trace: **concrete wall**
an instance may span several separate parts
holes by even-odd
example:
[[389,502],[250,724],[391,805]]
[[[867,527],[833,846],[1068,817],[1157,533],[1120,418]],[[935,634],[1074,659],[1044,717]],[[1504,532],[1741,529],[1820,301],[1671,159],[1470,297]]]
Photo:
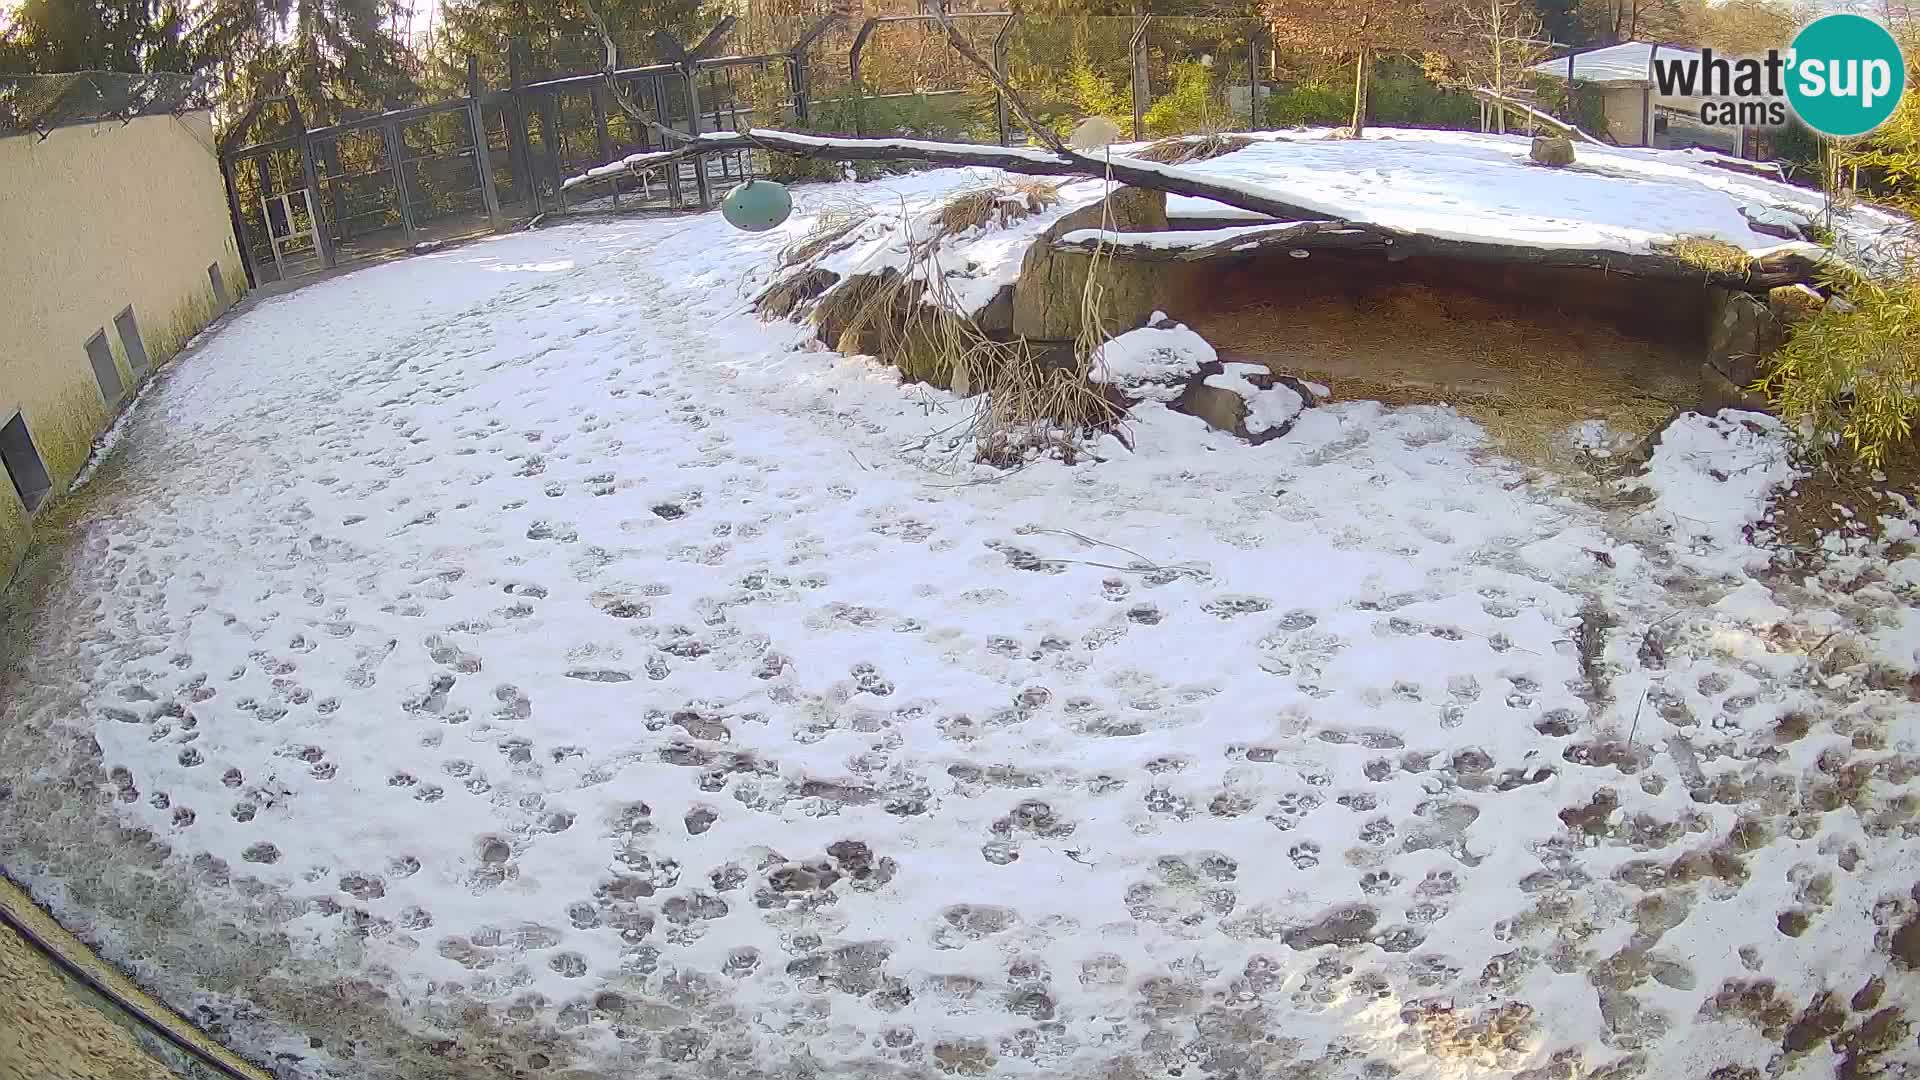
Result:
[[[9,578],[23,554],[33,518],[46,513],[85,462],[93,439],[133,396],[139,383],[113,321],[130,304],[153,372],[219,312],[207,267],[220,264],[230,304],[244,289],[246,280],[232,234],[208,113],[58,128],[43,139],[33,133],[0,138],[0,425],[21,414],[53,481],[50,495],[31,516],[10,482],[0,477],[0,583]],[[89,338],[104,328],[125,390],[117,400],[105,401],[84,348]]]
[[1601,93],[1607,132],[1621,146],[1646,146],[1646,96],[1641,86],[1628,87],[1606,87]]

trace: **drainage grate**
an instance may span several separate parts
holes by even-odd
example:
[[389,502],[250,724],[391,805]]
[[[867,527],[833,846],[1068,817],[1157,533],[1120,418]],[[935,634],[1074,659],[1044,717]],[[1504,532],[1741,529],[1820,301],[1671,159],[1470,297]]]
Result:
[[22,502],[29,513],[34,512],[45,499],[51,487],[51,479],[27,428],[23,415],[17,413],[0,430],[0,465],[4,466]]
[[145,373],[149,366],[150,361],[141,336],[133,307],[130,305],[115,317],[114,324],[121,341],[131,369],[137,375]]
[[85,351],[97,381],[103,401],[110,407],[118,403],[124,392],[124,384],[103,329],[88,339],[85,345]]

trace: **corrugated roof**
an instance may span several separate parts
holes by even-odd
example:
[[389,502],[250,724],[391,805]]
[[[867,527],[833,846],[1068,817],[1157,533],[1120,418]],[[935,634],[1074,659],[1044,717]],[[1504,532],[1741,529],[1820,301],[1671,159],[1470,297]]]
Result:
[[[1661,56],[1698,56],[1697,51],[1686,47],[1640,42],[1627,42],[1622,44],[1573,54],[1573,81],[1602,84],[1640,84],[1648,81],[1655,48]],[[1568,58],[1562,57],[1533,65],[1531,71],[1565,80],[1568,74]]]

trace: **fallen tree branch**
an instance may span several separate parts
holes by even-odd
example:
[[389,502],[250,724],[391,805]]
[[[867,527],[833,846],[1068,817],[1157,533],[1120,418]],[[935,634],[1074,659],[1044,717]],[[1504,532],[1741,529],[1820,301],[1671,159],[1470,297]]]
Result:
[[1069,232],[1052,243],[1054,250],[1092,255],[1097,250],[1140,261],[1195,262],[1245,256],[1273,249],[1378,251],[1392,261],[1421,256],[1561,268],[1591,269],[1640,278],[1683,281],[1761,292],[1777,286],[1813,282],[1822,266],[1818,260],[1801,251],[1781,251],[1755,257],[1746,270],[1711,270],[1660,251],[1633,252],[1582,248],[1554,248],[1446,238],[1369,223],[1334,219],[1250,225],[1213,230],[1139,233],[1105,232],[1093,228]]
[[1487,88],[1475,88],[1472,92],[1473,96],[1497,108],[1511,111],[1528,120],[1552,130],[1576,142],[1594,145],[1606,145],[1603,141],[1575,126],[1521,101],[1499,94]]
[[[622,168],[656,166],[693,155],[758,149],[797,157],[849,161],[916,160],[948,165],[990,167],[1024,175],[1110,177],[1117,183],[1203,198],[1282,220],[1323,218],[1326,211],[1287,202],[1255,186],[1226,177],[1210,176],[1179,167],[1122,157],[1096,157],[1067,149],[1056,151],[1034,148],[948,143],[903,139],[830,138],[769,129],[753,129],[745,132],[709,133],[693,137],[682,149],[638,154],[614,163]],[[570,186],[595,177],[589,173],[567,180]]]

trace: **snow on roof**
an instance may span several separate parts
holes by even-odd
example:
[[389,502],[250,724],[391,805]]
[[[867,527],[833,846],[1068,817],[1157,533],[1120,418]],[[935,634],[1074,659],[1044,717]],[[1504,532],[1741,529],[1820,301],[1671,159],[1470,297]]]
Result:
[[[1642,42],[1627,42],[1617,45],[1573,54],[1573,81],[1600,84],[1640,84],[1648,81],[1655,49],[1662,56],[1697,56],[1697,51],[1686,47]],[[1568,60],[1565,56],[1533,65],[1530,70],[1565,80],[1568,72]]]
[[[1231,179],[1319,216],[1376,224],[1448,239],[1553,248],[1573,248],[1643,252],[1679,235],[1709,235],[1755,253],[1779,247],[1779,237],[1755,232],[1741,208],[1787,207],[1810,217],[1823,211],[1820,192],[1707,165],[1696,155],[1652,149],[1579,145],[1575,167],[1556,169],[1530,164],[1528,137],[1439,130],[1381,129],[1360,140],[1293,136],[1268,140],[1184,169],[1217,180]],[[1168,199],[1169,217],[1215,219],[1237,225],[1259,216],[1204,199],[1177,195]],[[1871,234],[1899,225],[1893,216],[1862,207],[1836,225],[1836,232]]]
[[[1252,133],[1253,145],[1211,160],[1177,167],[1135,163],[1173,176],[1196,176],[1292,204],[1305,216],[1380,225],[1444,239],[1545,248],[1646,252],[1681,235],[1716,237],[1756,255],[1782,248],[1780,238],[1752,230],[1748,214],[1765,221],[1784,212],[1811,220],[1824,211],[1820,192],[1708,164],[1711,154],[1581,144],[1574,167],[1554,170],[1529,163],[1527,136],[1432,130],[1376,129],[1363,139],[1327,138],[1328,132]],[[1004,182],[998,169],[936,169],[850,189],[867,196],[872,213],[849,235],[847,244],[815,264],[845,276],[908,266],[909,236],[921,242],[933,234],[940,207],[958,192]],[[941,238],[944,300],[965,314],[980,310],[1017,277],[1027,247],[1065,214],[1098,201],[1106,188],[1101,179],[1067,181],[1055,206],[1025,219]],[[1262,215],[1197,197],[1169,195],[1166,209],[1173,219],[1219,221],[1222,230],[1166,233],[1155,246],[1205,245],[1242,234],[1251,242],[1275,226]],[[1904,225],[1902,219],[1863,204],[1834,216],[1839,251],[1858,262]],[[787,243],[803,238],[818,220],[809,197],[780,234]],[[1089,228],[1068,234],[1078,240],[1100,235]]]

